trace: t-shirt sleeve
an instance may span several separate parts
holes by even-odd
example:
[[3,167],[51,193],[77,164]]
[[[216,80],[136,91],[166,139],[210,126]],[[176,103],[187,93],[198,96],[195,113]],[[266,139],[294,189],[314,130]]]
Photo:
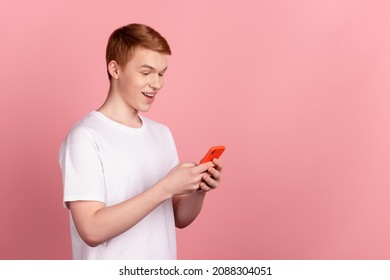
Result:
[[64,206],[68,208],[68,202],[81,200],[92,201],[98,201],[105,202],[105,188],[103,170],[98,147],[91,133],[86,128],[73,128],[62,144],[60,150],[59,163],[61,168],[64,192]]

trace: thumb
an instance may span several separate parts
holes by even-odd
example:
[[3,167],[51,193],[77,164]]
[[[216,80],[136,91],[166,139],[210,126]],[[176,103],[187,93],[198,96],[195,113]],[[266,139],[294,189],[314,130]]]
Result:
[[189,168],[197,166],[197,164],[192,162],[183,162],[185,163],[180,163],[179,165],[184,168]]

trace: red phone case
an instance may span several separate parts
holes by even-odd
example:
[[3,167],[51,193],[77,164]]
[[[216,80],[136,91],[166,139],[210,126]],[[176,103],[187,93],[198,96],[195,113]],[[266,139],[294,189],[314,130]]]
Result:
[[207,153],[202,159],[199,164],[202,164],[206,162],[211,161],[215,158],[219,158],[221,156],[225,149],[225,146],[214,146],[210,148],[210,149]]

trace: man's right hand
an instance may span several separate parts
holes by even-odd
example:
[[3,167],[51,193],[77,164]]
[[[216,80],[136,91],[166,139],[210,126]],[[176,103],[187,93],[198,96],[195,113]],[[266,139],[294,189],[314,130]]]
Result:
[[183,194],[191,193],[199,189],[199,184],[203,181],[202,176],[206,173],[208,169],[215,165],[211,162],[208,162],[198,165],[195,163],[180,163],[169,172],[165,179],[171,195],[172,196]]

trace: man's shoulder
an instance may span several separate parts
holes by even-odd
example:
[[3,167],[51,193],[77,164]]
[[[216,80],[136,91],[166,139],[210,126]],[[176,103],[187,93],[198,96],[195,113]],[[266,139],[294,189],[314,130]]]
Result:
[[71,128],[68,135],[68,138],[76,140],[76,139],[85,138],[91,138],[95,129],[98,127],[98,121],[96,117],[95,118],[92,112],[86,115],[74,124]]

